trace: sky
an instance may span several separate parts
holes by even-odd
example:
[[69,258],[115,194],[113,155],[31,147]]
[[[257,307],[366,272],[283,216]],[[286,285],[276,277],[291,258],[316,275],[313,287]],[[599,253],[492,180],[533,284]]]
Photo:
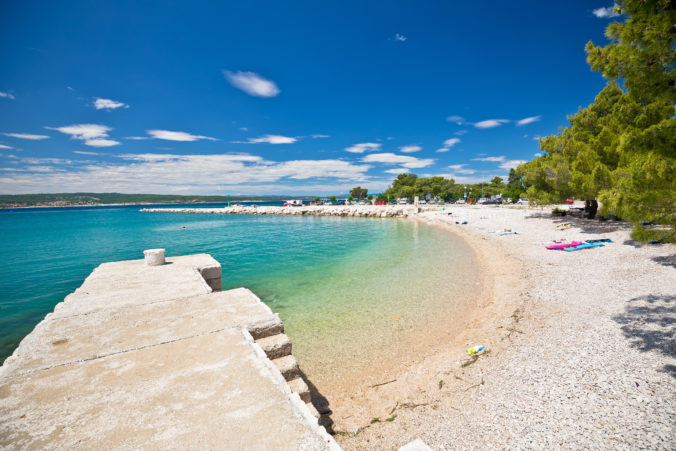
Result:
[[604,28],[614,19],[611,2],[594,0],[558,2],[528,1],[249,1],[245,2],[61,1],[0,2],[0,193],[97,192],[248,195],[283,194],[326,195],[341,194],[358,185],[376,193],[384,190],[399,173],[451,177],[458,183],[474,183],[507,176],[510,168],[535,157],[539,150],[538,137],[554,134],[567,124],[566,116],[591,103],[606,82],[586,64],[584,46],[589,41],[605,46]]

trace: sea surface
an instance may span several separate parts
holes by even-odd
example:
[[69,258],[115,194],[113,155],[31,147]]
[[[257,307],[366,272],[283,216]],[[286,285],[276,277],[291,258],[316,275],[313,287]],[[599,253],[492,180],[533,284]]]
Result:
[[477,276],[473,253],[463,241],[443,229],[407,220],[390,219],[155,213],[142,213],[139,206],[40,208],[0,210],[0,362],[10,355],[23,337],[68,294],[77,288],[96,266],[104,262],[143,258],[143,249],[165,248],[168,256],[208,252],[222,264],[223,289],[245,286],[250,289],[281,316],[294,347],[294,353],[307,375],[320,382],[343,379],[376,363],[374,359],[393,359],[415,340],[412,333],[444,319],[451,328],[454,313],[466,308]]

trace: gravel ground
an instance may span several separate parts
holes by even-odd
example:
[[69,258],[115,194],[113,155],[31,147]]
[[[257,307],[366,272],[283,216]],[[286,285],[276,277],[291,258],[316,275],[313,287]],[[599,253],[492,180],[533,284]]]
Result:
[[[528,284],[517,308],[493,336],[484,335],[488,352],[473,362],[457,352],[445,366],[427,367],[430,383],[409,392],[393,406],[389,420],[366,425],[356,433],[342,434],[336,438],[345,449],[395,449],[419,437],[433,449],[562,448],[676,449],[676,257],[674,245],[642,245],[629,238],[630,226],[626,223],[550,217],[548,209],[454,206],[420,215],[431,221],[443,221],[475,243],[484,256],[501,255],[520,261],[522,266],[514,268]],[[538,242],[561,238],[574,239],[612,238],[613,242],[603,247],[574,252],[548,251]],[[499,236],[493,231],[511,229],[519,234]],[[555,225],[572,222],[573,228],[557,231]],[[502,293],[497,285],[496,303]],[[467,220],[467,225],[455,224]]]

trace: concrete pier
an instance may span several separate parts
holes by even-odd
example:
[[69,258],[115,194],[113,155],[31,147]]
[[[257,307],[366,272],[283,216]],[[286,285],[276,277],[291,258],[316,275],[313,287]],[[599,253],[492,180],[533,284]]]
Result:
[[283,332],[283,323],[253,293],[243,288],[221,292],[221,267],[209,254],[167,258],[164,265],[146,266],[144,259],[102,264],[25,338],[0,369],[0,449],[68,449],[72,448],[113,449],[340,449],[319,423],[310,395],[291,350],[291,342]]

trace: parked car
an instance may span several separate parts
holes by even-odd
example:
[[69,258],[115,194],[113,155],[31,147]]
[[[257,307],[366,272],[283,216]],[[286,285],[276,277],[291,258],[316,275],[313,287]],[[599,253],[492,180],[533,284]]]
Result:
[[460,199],[456,201],[455,204],[464,204],[467,202],[463,199]]
[[518,205],[529,205],[529,199],[525,198],[521,198],[523,199],[519,199],[516,203]]
[[419,202],[419,204],[427,204],[426,200],[424,199],[420,199]]
[[575,203],[574,198],[570,198],[562,202],[562,204],[567,204],[569,205]]
[[386,205],[386,201],[377,201],[376,200],[375,205]]
[[360,200],[358,203],[358,205],[366,205],[366,201],[364,200]]
[[501,203],[502,202],[498,199],[488,199],[483,202],[484,205],[500,205]]

